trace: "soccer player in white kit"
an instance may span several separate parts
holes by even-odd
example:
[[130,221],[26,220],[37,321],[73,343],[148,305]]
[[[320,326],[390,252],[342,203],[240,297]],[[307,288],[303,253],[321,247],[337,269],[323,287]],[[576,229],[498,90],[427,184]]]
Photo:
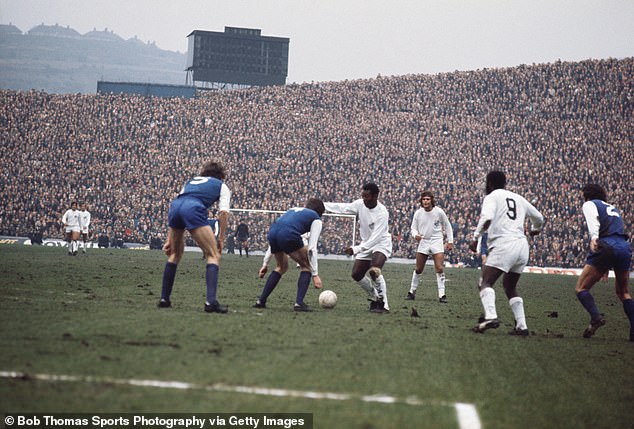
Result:
[[86,253],[87,243],[89,231],[89,227],[91,220],[91,216],[90,212],[86,209],[86,203],[82,202],[80,205],[79,216],[80,231],[82,242],[82,249],[83,253]]
[[488,329],[499,327],[493,285],[504,273],[503,286],[516,322],[515,328],[508,334],[522,336],[529,336],[524,309],[523,300],[518,294],[516,288],[521,274],[529,260],[529,247],[525,232],[525,217],[529,218],[531,225],[528,235],[533,236],[541,232],[544,221],[543,215],[522,196],[504,189],[506,182],[506,175],[500,171],[491,171],[486,178],[486,195],[483,201],[480,217],[472,240],[469,245],[470,251],[477,252],[478,239],[484,231],[488,231],[488,256],[481,275],[480,297],[484,310],[484,318],[473,328],[474,332],[482,333]]
[[65,230],[65,238],[68,243],[68,254],[74,256],[77,254],[78,246],[78,240],[80,237],[80,213],[77,209],[77,201],[71,201],[71,208],[66,211],[62,216],[62,220]]
[[[433,259],[435,268],[439,303],[448,303],[445,291],[444,256],[444,249],[451,250],[453,246],[453,229],[445,212],[441,208],[436,207],[433,193],[429,191],[422,191],[420,200],[421,208],[416,211],[413,217],[411,225],[411,235],[418,243],[416,255],[416,266],[413,273],[409,292],[407,294],[406,300],[414,300],[421,275],[430,255]],[[445,234],[447,238],[447,245],[444,244]]]
[[345,253],[355,258],[351,276],[367,294],[370,301],[370,311],[378,313],[389,312],[389,307],[386,281],[381,271],[386,261],[392,255],[392,238],[388,227],[389,214],[384,205],[378,202],[379,188],[375,183],[365,183],[362,188],[362,198],[349,203],[324,203],[327,212],[342,214],[352,214],[358,216],[359,224],[361,243],[346,248]]

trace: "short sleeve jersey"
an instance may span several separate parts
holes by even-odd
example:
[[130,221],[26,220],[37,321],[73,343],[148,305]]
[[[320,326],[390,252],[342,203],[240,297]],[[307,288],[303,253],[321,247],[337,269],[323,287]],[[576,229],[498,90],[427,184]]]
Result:
[[205,207],[209,208],[212,204],[220,199],[221,190],[223,183],[221,180],[211,177],[207,177],[197,176],[186,182],[178,196],[180,197],[190,197],[198,199],[202,202]]
[[520,195],[504,189],[496,189],[489,194],[484,198],[479,222],[473,239],[477,239],[484,231],[484,225],[486,221],[491,221],[488,231],[488,244],[490,248],[499,240],[507,241],[517,239],[525,239],[524,228],[524,222],[526,217],[530,218],[532,225],[532,230],[539,231],[543,224],[543,216],[536,208]]
[[599,231],[599,238],[603,238],[613,236],[620,237],[628,239],[628,236],[625,232],[623,220],[618,211],[615,207],[601,200],[590,200],[597,207],[599,224],[600,224]]
[[311,209],[305,208],[292,208],[285,213],[279,218],[277,219],[276,223],[299,235],[310,232],[313,221],[321,219],[318,213]]

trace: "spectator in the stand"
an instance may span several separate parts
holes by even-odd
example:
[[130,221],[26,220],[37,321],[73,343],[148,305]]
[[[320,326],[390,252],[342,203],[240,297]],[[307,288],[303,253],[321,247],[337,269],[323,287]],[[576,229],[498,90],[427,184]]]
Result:
[[[275,210],[300,204],[307,189],[323,199],[341,201],[356,191],[353,179],[383,183],[382,199],[390,211],[395,257],[414,257],[417,243],[409,237],[409,226],[415,205],[409,198],[421,186],[443,196],[443,209],[451,214],[456,241],[450,259],[454,263],[471,261],[465,240],[475,222],[482,196],[476,186],[489,170],[503,164],[509,174],[523,177],[521,186],[513,190],[536,202],[551,224],[549,231],[530,242],[531,262],[543,266],[583,266],[586,245],[574,226],[584,218],[571,190],[598,177],[611,184],[611,199],[622,211],[626,224],[634,224],[634,193],[630,192],[634,177],[634,151],[630,134],[633,106],[627,85],[634,58],[545,64],[432,75],[409,75],[359,80],[207,92],[194,99],[158,98],[120,94],[114,95],[48,94],[36,91],[0,91],[0,128],[5,162],[0,170],[0,198],[0,234],[27,236],[36,224],[45,238],[62,238],[58,217],[65,209],[58,201],[90,201],[90,211],[110,237],[120,237],[132,242],[147,243],[157,235],[164,241],[170,196],[162,192],[172,184],[184,182],[182,161],[171,156],[174,152],[202,165],[211,145],[232,172],[230,187],[236,191],[232,197],[238,207]],[[346,221],[330,218],[320,241],[329,252],[342,254],[348,243],[340,227]],[[268,219],[249,219],[251,249],[265,249]],[[540,248],[558,248],[559,252],[535,252]]]
[[110,245],[110,241],[108,236],[105,231],[102,231],[98,238],[98,247],[101,248],[108,248]]
[[230,254],[235,254],[235,240],[233,235],[232,234],[228,234],[227,236],[226,243],[227,253]]

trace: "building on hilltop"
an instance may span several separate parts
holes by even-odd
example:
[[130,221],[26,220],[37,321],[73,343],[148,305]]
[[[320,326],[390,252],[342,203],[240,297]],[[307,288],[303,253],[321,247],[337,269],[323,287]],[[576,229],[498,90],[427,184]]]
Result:
[[91,31],[84,34],[83,37],[87,39],[103,41],[107,41],[118,42],[124,41],[124,39],[115,33],[111,30],[109,31],[106,27],[103,31],[99,31],[95,29]]
[[0,24],[0,35],[22,35],[23,33],[19,28],[14,25],[10,23],[8,25],[4,24]]
[[39,36],[59,37],[64,38],[80,38],[81,34],[68,26],[64,27],[57,24],[50,25],[41,24],[35,27],[34,27],[27,32],[28,35]]

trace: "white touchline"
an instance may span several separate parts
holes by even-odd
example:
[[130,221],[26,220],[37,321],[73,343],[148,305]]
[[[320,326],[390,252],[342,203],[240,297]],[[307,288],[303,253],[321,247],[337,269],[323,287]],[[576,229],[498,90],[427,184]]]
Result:
[[269,396],[335,400],[339,401],[358,400],[365,402],[392,404],[396,403],[417,406],[431,405],[435,406],[454,407],[456,411],[459,429],[481,429],[481,423],[475,405],[467,403],[454,403],[439,401],[423,401],[414,396],[403,398],[383,394],[367,395],[361,395],[341,393],[294,390],[289,389],[226,385],[221,383],[206,385],[177,381],[145,380],[131,379],[120,379],[104,377],[42,374],[32,374],[13,371],[0,371],[0,378],[15,379],[33,379],[43,381],[79,382],[94,383],[101,383],[184,390],[203,390],[215,392],[238,393]]

